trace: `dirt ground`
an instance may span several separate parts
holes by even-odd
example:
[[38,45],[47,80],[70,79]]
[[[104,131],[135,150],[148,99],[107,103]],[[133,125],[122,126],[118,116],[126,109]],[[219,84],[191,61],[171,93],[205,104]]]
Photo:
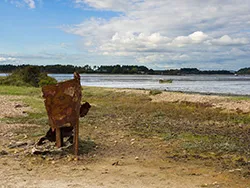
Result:
[[[33,124],[10,124],[0,123],[0,187],[19,187],[36,188],[59,187],[63,188],[70,187],[101,188],[105,187],[109,188],[145,188],[195,188],[199,187],[226,188],[250,188],[250,179],[238,175],[239,169],[221,169],[210,164],[205,165],[197,161],[181,161],[162,158],[169,144],[156,137],[150,138],[151,139],[132,136],[124,130],[116,130],[113,126],[108,127],[102,126],[91,128],[86,126],[84,133],[80,136],[85,138],[94,131],[105,143],[97,145],[95,151],[85,155],[81,155],[77,160],[72,154],[63,154],[59,152],[53,155],[37,155],[31,154],[35,141],[29,138],[24,134],[17,131],[24,128],[32,130],[41,126]],[[243,111],[249,112],[250,105],[249,101],[236,102],[235,104],[230,103],[227,97],[213,96],[205,96],[185,94],[173,95],[169,93],[163,93],[156,97],[152,96],[153,101],[167,100],[172,102],[177,101],[191,101],[210,102],[213,106],[233,110],[239,109]],[[25,116],[28,109],[16,97],[4,96],[0,96],[0,118],[6,117]],[[124,92],[145,92],[143,91],[118,90]],[[16,143],[16,147],[10,147],[11,143]]]

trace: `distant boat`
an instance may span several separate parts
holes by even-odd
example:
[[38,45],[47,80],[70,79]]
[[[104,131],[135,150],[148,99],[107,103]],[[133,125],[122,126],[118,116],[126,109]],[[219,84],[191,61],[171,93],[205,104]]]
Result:
[[160,78],[159,83],[172,83],[174,81],[171,79],[161,79]]

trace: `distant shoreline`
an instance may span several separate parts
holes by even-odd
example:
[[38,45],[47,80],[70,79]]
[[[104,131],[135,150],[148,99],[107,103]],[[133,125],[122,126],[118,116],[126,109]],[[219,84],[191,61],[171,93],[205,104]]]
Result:
[[62,65],[58,64],[54,65],[31,65],[27,64],[19,65],[12,65],[8,64],[10,65],[0,65],[0,73],[9,73],[15,71],[15,70],[24,68],[30,66],[37,67],[43,72],[50,73],[48,74],[60,73],[64,74],[76,72],[81,73],[85,73],[92,74],[90,73],[107,74],[132,74],[145,75],[143,74],[150,75],[213,75],[217,74],[222,75],[235,75],[250,74],[250,67],[246,68],[242,68],[236,71],[228,70],[200,70],[197,68],[183,68],[175,69],[155,70],[151,69],[146,67],[147,66],[129,65],[106,65],[94,66],[92,67],[88,65],[81,66],[67,65]]

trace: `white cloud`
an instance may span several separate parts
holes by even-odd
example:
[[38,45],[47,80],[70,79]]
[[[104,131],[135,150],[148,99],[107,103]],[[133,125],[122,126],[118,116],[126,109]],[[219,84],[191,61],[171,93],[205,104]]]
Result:
[[1,57],[0,55],[0,62],[2,63],[6,63],[10,62],[8,63],[13,62],[17,60],[16,58],[8,57]]
[[97,9],[106,10],[111,10],[121,12],[125,12],[129,10],[132,6],[138,2],[140,2],[140,0],[74,0],[75,4],[83,8],[86,8],[86,5],[93,8]]
[[179,36],[174,39],[169,45],[180,47],[182,47],[189,44],[199,44],[205,41],[208,37],[208,35],[207,35],[201,31],[197,31],[187,36]]
[[[240,0],[236,2],[232,1],[228,2],[216,0],[208,2],[193,0],[178,0],[174,1],[166,0],[146,0],[142,1],[136,0],[74,0],[75,3],[91,7],[100,10],[123,11],[124,14],[106,20],[101,18],[93,18],[73,26],[64,27],[64,30],[70,33],[83,36],[86,44],[96,45],[97,50],[114,49],[121,50],[122,49],[132,51],[141,51],[159,48],[160,44],[167,43],[171,38],[173,47],[179,47],[189,45],[202,44],[209,39],[214,39],[225,35],[225,33],[234,35],[239,32],[242,36],[236,38],[245,38],[244,33],[240,33],[241,30],[247,27],[245,23],[249,21],[250,15],[250,7],[247,0]],[[246,42],[237,40],[232,43],[246,44]],[[211,42],[218,45],[222,42]]]
[[33,0],[24,0],[24,1],[29,7],[29,8],[33,9],[36,8],[35,1]]
[[192,41],[192,43],[200,43],[207,39],[208,37],[209,36],[205,34],[201,31],[197,31],[193,33],[188,36]]
[[226,35],[223,36],[217,39],[214,39],[208,42],[214,45],[244,45],[249,43],[249,40],[246,38],[231,38],[230,36]]
[[[4,0],[10,2],[12,4],[16,5],[18,7],[24,7],[25,5],[29,7],[31,9],[32,9],[36,8],[36,4],[35,0]],[[42,1],[43,0],[37,0],[41,5]]]
[[160,46],[165,46],[169,40],[169,38],[161,35],[162,34],[156,33],[149,34],[141,33],[137,34],[129,32],[122,34],[116,33],[112,36],[110,40],[101,45],[99,49],[101,51],[111,51],[116,52],[116,51],[120,52],[124,51],[129,52],[141,52],[153,50],[157,50],[158,49],[162,47]]
[[140,63],[147,63],[158,62],[163,61],[166,57],[165,58],[164,54],[153,54],[145,56],[140,56],[136,58],[136,61]]

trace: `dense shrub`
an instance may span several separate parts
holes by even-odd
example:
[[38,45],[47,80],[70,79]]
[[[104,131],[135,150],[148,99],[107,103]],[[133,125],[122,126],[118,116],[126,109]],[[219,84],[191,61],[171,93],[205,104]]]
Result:
[[0,79],[0,85],[7,85],[22,86],[26,86],[41,87],[45,85],[48,85],[57,83],[56,79],[53,78],[48,76],[46,73],[42,73],[39,68],[38,66],[27,66],[27,67],[20,69],[14,71],[13,73],[6,77]]
[[40,79],[38,83],[39,87],[41,87],[47,85],[56,84],[57,82],[57,80],[56,79],[49,76],[45,73],[41,73],[40,75]]

